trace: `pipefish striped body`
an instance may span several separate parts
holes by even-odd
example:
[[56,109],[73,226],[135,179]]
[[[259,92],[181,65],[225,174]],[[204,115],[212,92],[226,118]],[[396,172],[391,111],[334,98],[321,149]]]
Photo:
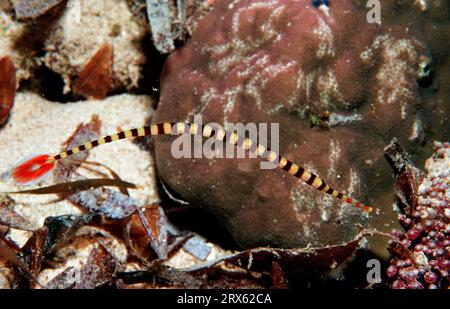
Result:
[[138,137],[165,135],[180,135],[184,134],[199,135],[209,138],[214,137],[216,140],[234,145],[268,161],[273,163],[277,162],[277,167],[283,170],[289,174],[301,180],[306,184],[314,189],[330,195],[339,200],[369,213],[373,210],[371,206],[366,205],[355,199],[334,189],[318,176],[299,165],[280,155],[266,147],[252,140],[221,128],[216,129],[209,125],[202,125],[194,123],[174,122],[166,122],[115,133],[67,150],[53,156],[49,155],[41,155],[35,156],[21,163],[15,167],[9,172],[9,176],[14,182],[24,185],[37,181],[49,173],[54,169],[56,162],[83,151],[92,149],[101,145],[120,140]]

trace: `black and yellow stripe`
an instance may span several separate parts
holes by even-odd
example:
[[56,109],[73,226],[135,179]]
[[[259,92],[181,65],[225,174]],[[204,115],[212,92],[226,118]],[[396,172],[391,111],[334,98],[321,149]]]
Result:
[[180,122],[174,123],[166,122],[120,132],[106,136],[60,153],[48,159],[53,162],[65,158],[80,152],[94,148],[101,145],[119,140],[138,137],[164,135],[179,135],[184,134],[201,135],[205,137],[213,137],[218,140],[240,147],[247,151],[273,163],[277,163],[279,168],[296,177],[315,189],[330,195],[344,202],[352,205],[363,210],[368,213],[372,211],[371,207],[364,205],[360,202],[330,187],[326,182],[316,175],[306,170],[302,167],[262,145],[257,143],[251,139],[240,136],[236,133],[227,131],[221,128],[216,129],[208,125],[203,126],[193,123],[184,123]]

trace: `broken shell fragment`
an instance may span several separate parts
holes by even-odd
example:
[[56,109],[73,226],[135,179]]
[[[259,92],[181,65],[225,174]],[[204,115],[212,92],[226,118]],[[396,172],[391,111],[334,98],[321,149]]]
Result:
[[9,114],[13,106],[14,101],[15,97],[16,87],[16,70],[13,62],[11,58],[7,56],[0,59],[0,125],[5,121]]
[[109,43],[104,43],[90,60],[86,64],[81,71],[78,79],[74,82],[73,91],[75,96],[82,96],[88,98],[99,99],[103,99],[106,97],[111,86],[113,63],[113,46]]

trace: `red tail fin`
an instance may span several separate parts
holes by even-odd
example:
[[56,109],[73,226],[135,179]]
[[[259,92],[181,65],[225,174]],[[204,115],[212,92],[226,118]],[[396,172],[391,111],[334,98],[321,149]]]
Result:
[[24,161],[20,163],[9,172],[8,175],[15,183],[22,185],[26,185],[37,181],[41,179],[47,175],[54,169],[55,165],[55,161],[49,161],[50,155],[36,155],[31,158]]

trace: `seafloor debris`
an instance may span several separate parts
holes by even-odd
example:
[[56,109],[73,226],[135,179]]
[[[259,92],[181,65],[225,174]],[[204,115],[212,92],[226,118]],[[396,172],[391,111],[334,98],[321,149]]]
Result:
[[44,227],[34,232],[33,235],[27,242],[19,251],[18,256],[22,263],[27,266],[27,272],[23,272],[23,268],[17,267],[16,268],[17,273],[16,274],[14,283],[15,287],[20,288],[29,288],[37,282],[34,280],[30,280],[30,278],[37,278],[40,271],[41,271],[42,263],[45,257],[48,252],[46,252],[46,244],[48,232],[48,229]]
[[66,8],[61,16],[52,28],[51,32],[45,40],[43,48],[45,53],[41,60],[52,71],[62,76],[65,83],[64,93],[68,93],[72,88],[72,80],[78,76],[84,64],[86,64],[99,47],[105,42],[109,42],[113,48],[115,58],[111,84],[111,91],[126,89],[131,90],[137,88],[142,75],[142,69],[147,60],[142,47],[139,42],[143,40],[148,32],[148,27],[143,26],[139,19],[131,10],[126,1],[122,0],[99,0],[97,1],[79,1],[79,5]]
[[147,8],[147,14],[150,24],[152,32],[153,40],[156,48],[162,53],[167,53],[171,52],[175,49],[173,37],[172,33],[169,2],[164,0],[146,0]]
[[[40,36],[35,34],[31,39],[27,39],[26,34],[29,29],[27,23],[17,21],[14,16],[13,9],[9,7],[8,8],[9,1],[0,1],[0,58],[7,56],[11,58],[17,70],[16,78],[18,86],[20,81],[29,79],[32,75],[38,62],[34,57],[36,54],[36,50],[30,45],[33,45],[33,40]],[[39,34],[42,34],[42,28]]]
[[197,26],[198,21],[210,11],[212,10],[212,5],[214,1],[204,0],[177,0],[175,6],[175,1],[171,1],[157,0],[158,1],[147,0],[146,3],[147,16],[149,21],[154,45],[159,52],[165,54],[175,51],[175,41],[184,41],[186,33],[191,34]]
[[272,273],[273,285],[274,289],[287,289],[288,287],[288,283],[285,277],[285,273],[280,265],[277,261],[273,261],[272,264]]
[[108,43],[104,43],[89,61],[85,65],[81,71],[78,78],[74,83],[73,90],[75,96],[82,96],[87,98],[102,99],[106,97],[111,85],[114,58],[113,55],[113,49],[112,45]]
[[[279,137],[280,151],[293,161],[298,161],[337,188],[373,205],[382,205],[381,216],[373,216],[374,227],[386,230],[385,222],[396,222],[386,202],[392,189],[385,180],[390,177],[383,158],[383,147],[396,135],[406,146],[417,147],[423,135],[422,125],[431,125],[420,113],[429,107],[422,105],[417,69],[431,63],[426,43],[415,25],[399,22],[379,25],[366,23],[366,9],[349,0],[331,2],[316,9],[309,1],[245,1],[214,1],[214,10],[201,20],[187,45],[171,54],[165,64],[162,75],[160,103],[154,121],[193,120],[194,114],[201,114],[204,123],[280,123]],[[365,219],[344,204],[318,193],[275,170],[260,170],[258,160],[239,159],[213,160],[195,157],[176,159],[166,156],[171,150],[173,138],[160,138],[155,143],[157,166],[162,179],[187,202],[200,205],[215,214],[243,248],[264,245],[287,248],[329,245],[351,240],[358,232],[356,223],[365,224]],[[330,119],[336,120],[328,131],[310,127],[310,116],[328,112]],[[270,137],[270,124],[265,134]],[[437,125],[434,129],[439,132],[443,129]]]
[[412,165],[403,149],[394,141],[387,149],[387,154],[396,173],[397,193],[401,210],[398,218],[405,231],[396,230],[392,232],[394,239],[390,241],[390,251],[393,256],[387,271],[391,287],[396,289],[403,288],[413,289],[428,288],[449,288],[450,254],[450,143],[435,142],[435,151],[432,157],[426,161],[425,167],[427,174],[425,175]]
[[285,288],[288,280],[285,276],[288,272],[292,275],[300,272],[304,282],[300,283],[306,286],[310,284],[318,284],[317,280],[322,276],[330,279],[330,273],[349,257],[358,247],[361,241],[372,233],[368,231],[361,231],[356,238],[347,243],[323,248],[289,249],[258,248],[221,256],[216,259],[194,265],[188,268],[177,269],[159,264],[153,264],[147,271],[133,272],[124,272],[118,276],[123,279],[125,284],[148,283],[157,283],[161,286],[192,288],[245,288],[258,287]]
[[80,280],[75,284],[74,289],[85,289],[104,288],[110,286],[115,286],[116,273],[120,270],[120,265],[104,246],[100,244],[91,251],[91,252],[86,263],[80,271]]
[[[34,232],[33,235],[20,250],[19,254],[11,253],[11,258],[15,258],[19,261],[13,262],[15,266],[16,274],[14,278],[13,286],[17,288],[24,288],[43,287],[43,284],[37,279],[44,266],[44,261],[64,243],[75,236],[74,234],[68,235],[67,234],[79,220],[73,216],[61,216],[59,217],[51,217],[46,220],[44,227]],[[122,269],[121,264],[100,241],[94,245],[84,264],[80,269],[71,267],[68,268],[48,282],[45,286],[47,288],[95,288],[113,286],[116,272]],[[78,229],[83,226],[78,224]],[[53,261],[54,265],[59,262]],[[91,224],[95,221],[89,220]],[[105,244],[107,240],[102,240]]]
[[154,288],[163,287],[176,288],[199,289],[215,288],[216,289],[239,289],[243,288],[256,289],[266,288],[271,286],[268,282],[267,278],[259,273],[250,273],[241,268],[237,268],[227,269],[225,265],[219,266],[206,267],[195,270],[182,270],[162,265],[156,265],[149,271],[144,271],[126,272],[119,274],[119,278],[125,283],[125,288]]
[[17,248],[14,248],[4,241],[3,237],[0,237],[0,258],[1,258],[5,259],[11,263],[21,271],[31,283],[36,281],[34,277],[32,275],[28,267],[18,256],[18,252]]
[[36,229],[34,225],[21,215],[16,212],[13,208],[14,204],[14,200],[7,196],[0,195],[0,225],[6,226],[12,228],[29,231],[32,231]]
[[7,56],[0,59],[0,125],[4,123],[8,116],[13,106],[16,90],[16,70],[13,62],[10,57]]
[[146,13],[146,5],[144,1],[136,0],[101,0],[97,1],[63,0],[13,0],[1,1],[0,12],[0,55],[14,53],[13,58],[18,70],[18,80],[28,79],[36,73],[40,73],[42,63],[53,72],[60,74],[65,83],[64,94],[70,92],[72,79],[77,77],[82,65],[88,61],[93,52],[92,47],[98,46],[109,39],[119,57],[112,74],[112,90],[135,90],[142,81],[144,66],[147,62],[156,63],[155,59],[146,59],[143,46],[153,44],[146,39],[150,30],[154,37],[155,46],[162,54],[175,50],[175,42],[184,42],[185,34],[190,34],[196,26],[197,21],[203,17],[212,7],[208,0],[183,0],[173,1],[149,1],[150,27]]
[[[147,262],[155,258],[151,251],[155,252],[158,258],[167,258],[169,250],[169,237],[167,229],[168,222],[163,210],[159,205],[152,205],[145,207],[145,211],[136,211],[129,222],[125,235],[129,243],[129,247],[135,256],[145,262]],[[148,247],[149,242],[151,245],[152,250]]]
[[18,19],[34,19],[39,17],[58,7],[60,5],[67,2],[66,0],[12,0],[16,15]]

